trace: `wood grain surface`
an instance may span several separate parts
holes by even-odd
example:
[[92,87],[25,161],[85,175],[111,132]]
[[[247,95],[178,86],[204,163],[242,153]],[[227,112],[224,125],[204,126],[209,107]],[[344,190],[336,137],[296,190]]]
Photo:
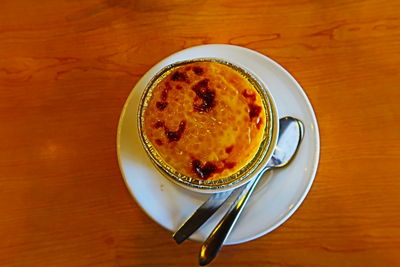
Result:
[[155,63],[172,53],[191,46],[212,43],[223,43],[239,45],[256,50],[276,60],[295,76],[305,90],[313,105],[319,122],[322,146],[320,163],[315,182],[305,202],[290,220],[268,235],[248,243],[226,247],[211,266],[400,266],[400,36],[400,1],[370,0],[227,1],[83,0],[0,0],[0,266],[196,266],[200,244],[188,241],[179,246],[174,243],[170,233],[151,220],[136,204],[123,183],[116,158],[116,130],[121,109],[134,84]]

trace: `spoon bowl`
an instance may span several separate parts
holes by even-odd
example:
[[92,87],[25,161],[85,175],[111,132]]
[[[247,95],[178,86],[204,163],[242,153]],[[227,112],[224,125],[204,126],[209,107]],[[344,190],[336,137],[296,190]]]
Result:
[[302,122],[298,120],[291,117],[285,117],[280,120],[279,135],[278,142],[275,148],[272,156],[270,160],[267,165],[267,168],[262,171],[261,176],[268,170],[272,168],[280,168],[285,166],[290,163],[296,153],[304,135],[304,126]]

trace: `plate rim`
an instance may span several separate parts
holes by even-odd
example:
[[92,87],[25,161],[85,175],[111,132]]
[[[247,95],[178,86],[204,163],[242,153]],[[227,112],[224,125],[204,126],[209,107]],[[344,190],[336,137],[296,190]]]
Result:
[[[280,226],[290,218],[297,210],[304,201],[312,187],[318,170],[320,155],[320,138],[319,127],[315,112],[309,99],[304,90],[291,73],[274,60],[259,52],[245,47],[227,44],[207,44],[203,45],[199,45],[186,48],[173,53],[153,64],[141,77],[132,88],[127,98],[126,99],[119,117],[116,139],[116,145],[118,164],[124,183],[134,200],[145,213],[148,216],[159,225],[169,231],[174,231],[169,229],[157,221],[138,201],[135,195],[129,185],[122,165],[121,150],[121,140],[122,122],[125,116],[127,108],[133,97],[136,85],[140,83],[149,72],[164,61],[188,50],[197,49],[204,47],[228,47],[249,52],[258,56],[271,63],[281,71],[294,83],[298,90],[296,90],[304,99],[307,106],[310,111],[311,119],[315,134],[315,148],[312,153],[314,156],[314,160],[312,164],[313,170],[310,174],[311,179],[309,181],[304,191],[299,199],[293,207],[279,220],[272,226],[261,232],[252,236],[236,241],[227,242],[223,245],[232,245],[244,243],[258,238],[271,232]],[[189,238],[192,240],[198,242],[202,242],[198,240]],[[279,107],[277,107],[277,108],[279,112]]]

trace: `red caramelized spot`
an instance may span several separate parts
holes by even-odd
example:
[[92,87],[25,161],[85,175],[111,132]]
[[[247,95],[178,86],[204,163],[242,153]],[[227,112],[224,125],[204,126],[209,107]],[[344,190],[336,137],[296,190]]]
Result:
[[[178,141],[179,141],[185,129],[186,125],[186,121],[184,120],[182,120],[179,125],[179,127],[177,131],[170,131],[163,121],[158,121],[154,124],[154,128],[158,129],[159,128],[163,127],[164,128],[164,132],[169,141],[169,142]],[[156,141],[157,143],[157,140]]]
[[254,94],[249,94],[248,95],[247,90],[244,90],[242,93],[242,94],[245,98],[249,98],[253,103],[256,99],[256,95]]
[[155,143],[160,146],[164,144],[163,143],[162,140],[158,139],[157,140],[156,138]]
[[172,89],[169,83],[167,81],[165,84],[165,87],[161,94],[161,98],[164,102],[167,99],[169,90],[171,90]]
[[164,126],[164,122],[162,121],[157,121],[154,125],[155,128],[157,129]]
[[189,80],[187,74],[185,72],[181,72],[177,71],[172,75],[171,80],[176,81],[180,81],[189,83]]
[[192,90],[195,91],[196,95],[202,100],[202,104],[194,104],[194,109],[199,112],[207,112],[212,108],[215,106],[215,91],[211,89],[208,87],[209,79],[203,79],[192,87]]
[[256,125],[257,129],[260,129],[261,126],[263,121],[262,118],[258,118]]
[[190,65],[189,67],[188,65],[186,68],[185,66],[185,71],[190,71],[191,69]]
[[226,162],[226,160],[222,160],[222,162],[223,166],[219,167],[217,167],[218,163],[212,162],[207,162],[203,165],[201,161],[196,159],[195,159],[193,160],[192,161],[192,167],[194,172],[196,173],[199,178],[205,180],[214,174],[223,172],[226,169],[231,169],[235,167],[236,166],[236,162]]
[[234,162],[224,162],[224,167],[228,169],[231,169],[235,167],[236,165],[236,163]]
[[195,74],[200,75],[204,74],[204,70],[200,67],[194,67],[193,70],[195,73]]
[[169,102],[156,102],[156,107],[160,110],[162,111],[163,110],[167,107],[168,103]]
[[250,119],[250,120],[255,117],[258,117],[261,112],[262,108],[260,106],[253,104],[249,103],[251,104],[248,104],[248,105],[250,109],[249,113]]
[[182,86],[181,85],[178,85],[177,84],[176,89],[181,90],[182,88]]
[[168,138],[169,142],[178,141],[179,141],[185,129],[186,125],[186,121],[184,120],[182,120],[179,125],[179,127],[177,131],[170,131],[164,124],[164,131],[167,138]]
[[206,179],[208,178],[214,173],[218,170],[216,165],[210,162],[206,162],[203,167],[202,164],[200,161],[201,160],[193,160],[192,162],[192,166],[193,170],[197,175],[200,179]]
[[225,148],[226,153],[229,153],[227,154],[231,153],[234,147],[234,145],[230,146]]

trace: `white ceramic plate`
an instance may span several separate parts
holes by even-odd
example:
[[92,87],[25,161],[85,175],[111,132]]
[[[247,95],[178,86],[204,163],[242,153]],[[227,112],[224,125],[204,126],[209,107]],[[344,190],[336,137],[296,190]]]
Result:
[[[276,103],[279,117],[290,115],[303,121],[305,128],[305,136],[297,155],[295,159],[288,167],[271,172],[262,179],[225,244],[235,244],[245,242],[259,237],[275,229],[288,219],[301,204],[311,187],[317,170],[320,147],[317,121],[311,105],[301,87],[291,75],[277,63],[265,56],[252,50],[237,46],[225,45],[204,45],[186,49],[171,55],[154,66],[141,78],[127,99],[120,118],[117,139],[117,150],[119,163],[126,185],[137,202],[150,217],[162,226],[173,232],[211,195],[192,192],[182,188],[166,179],[155,169],[142,146],[137,131],[137,111],[140,97],[146,85],[154,74],[164,67],[174,62],[203,57],[213,57],[224,59],[247,69],[258,77],[269,89]],[[226,211],[227,206],[219,210],[205,225],[192,235],[191,240],[204,241]]]

